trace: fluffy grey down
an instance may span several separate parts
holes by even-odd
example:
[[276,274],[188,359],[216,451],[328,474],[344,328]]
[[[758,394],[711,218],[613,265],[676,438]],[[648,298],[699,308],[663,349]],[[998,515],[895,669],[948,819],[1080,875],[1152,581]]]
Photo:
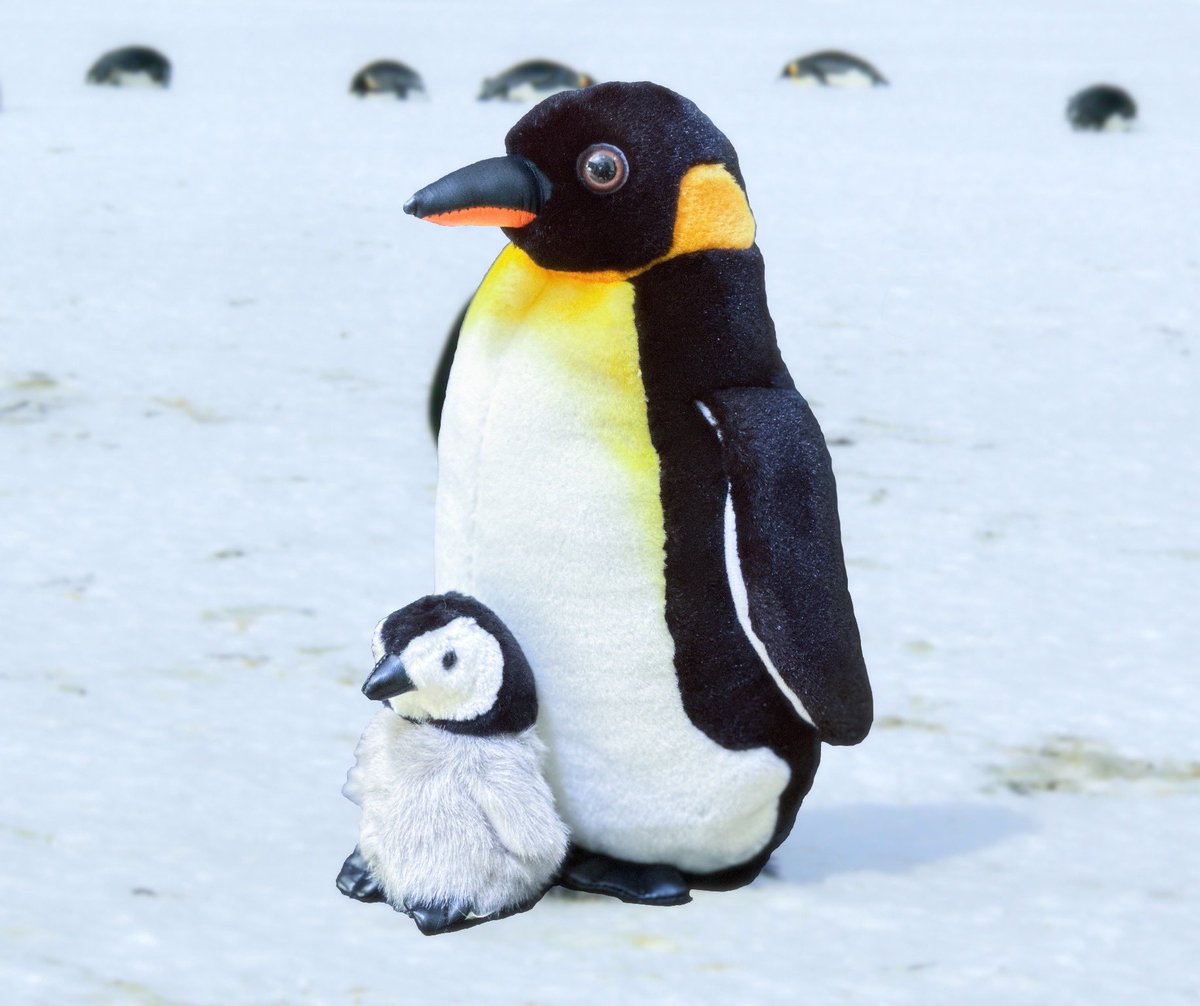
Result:
[[342,793],[362,808],[359,847],[393,907],[455,905],[482,917],[536,899],[552,881],[566,853],[568,832],[555,810],[553,798],[540,769],[546,749],[531,728],[517,735],[482,737],[451,733],[429,724],[413,723],[384,708],[373,718],[362,735]]

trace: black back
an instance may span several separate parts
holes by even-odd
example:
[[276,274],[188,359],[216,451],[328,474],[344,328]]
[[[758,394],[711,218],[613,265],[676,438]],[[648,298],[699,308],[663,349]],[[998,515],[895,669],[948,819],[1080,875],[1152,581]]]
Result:
[[717,438],[694,403],[716,388],[743,386],[791,388],[793,384],[780,355],[766,302],[762,258],[756,247],[742,251],[712,251],[683,256],[658,265],[633,280],[641,367],[647,398],[651,438],[660,459],[660,487],[665,526],[666,620],[676,647],[675,664],[685,711],[695,726],[722,746],[737,750],[768,746],[792,767],[792,777],[782,797],[775,835],[767,849],[750,863],[693,883],[712,888],[736,887],[755,875],[769,854],[789,832],[802,799],[809,790],[819,762],[820,746],[816,731],[802,720],[767,673],[740,625],[729,590],[724,553],[724,509],[727,483]]

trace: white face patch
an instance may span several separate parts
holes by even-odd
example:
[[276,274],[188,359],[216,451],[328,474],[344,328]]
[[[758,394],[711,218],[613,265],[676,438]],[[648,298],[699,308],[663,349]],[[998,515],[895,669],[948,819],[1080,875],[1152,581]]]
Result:
[[495,703],[503,680],[503,657],[498,641],[472,618],[462,615],[445,626],[412,639],[399,656],[416,689],[391,698],[390,705],[399,714],[419,719],[470,720],[488,712]]

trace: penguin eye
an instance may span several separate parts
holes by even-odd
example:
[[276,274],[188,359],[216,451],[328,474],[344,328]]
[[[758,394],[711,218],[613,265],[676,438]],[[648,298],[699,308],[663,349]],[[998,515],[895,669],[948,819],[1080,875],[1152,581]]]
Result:
[[609,194],[621,188],[626,182],[629,171],[627,159],[620,149],[610,144],[602,143],[590,146],[581,153],[577,161],[577,174],[585,186],[596,194]]
[[453,668],[457,662],[457,653],[452,649],[445,652],[442,659],[442,665],[444,669],[449,670]]

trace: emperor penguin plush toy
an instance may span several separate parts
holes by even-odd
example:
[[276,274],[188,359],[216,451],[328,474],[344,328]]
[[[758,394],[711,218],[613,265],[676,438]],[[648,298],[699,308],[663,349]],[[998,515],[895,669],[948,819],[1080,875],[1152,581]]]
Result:
[[547,98],[518,122],[506,136],[507,155],[461,168],[415,193],[404,210],[434,223],[499,225],[510,240],[474,295],[454,353],[440,430],[435,540],[437,590],[468,593],[494,609],[518,639],[537,677],[540,735],[548,746],[547,777],[573,841],[559,884],[647,904],[683,904],[693,888],[727,889],[749,883],[788,834],[818,765],[821,743],[857,744],[871,727],[872,700],[844,565],[832,467],[820,427],[782,362],[765,298],[764,269],[736,153],[728,140],[691,101],[653,83],[608,83]]
[[532,908],[554,880],[567,848],[567,834],[540,769],[545,750],[534,730],[537,706],[532,673],[519,645],[496,615],[473,598],[452,593],[423,598],[388,616],[377,628],[373,648],[377,662],[362,691],[385,705],[364,731],[343,793],[363,809],[359,843],[336,879],[341,892],[361,901],[385,901],[411,917],[425,935],[449,932]]

